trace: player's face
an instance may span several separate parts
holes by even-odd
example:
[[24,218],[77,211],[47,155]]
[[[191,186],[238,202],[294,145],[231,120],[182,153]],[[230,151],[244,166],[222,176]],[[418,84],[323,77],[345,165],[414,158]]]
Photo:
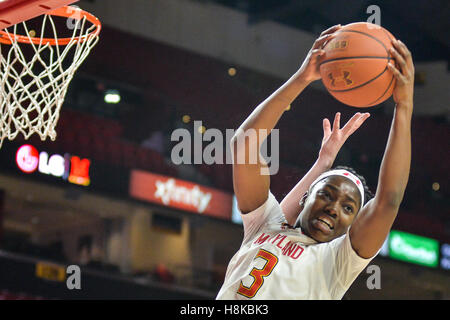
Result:
[[339,176],[331,176],[318,183],[312,189],[304,204],[304,207],[296,222],[296,226],[301,226],[303,232],[318,242],[328,242],[344,234],[352,223],[360,207],[361,198],[358,189],[355,184],[343,177]]

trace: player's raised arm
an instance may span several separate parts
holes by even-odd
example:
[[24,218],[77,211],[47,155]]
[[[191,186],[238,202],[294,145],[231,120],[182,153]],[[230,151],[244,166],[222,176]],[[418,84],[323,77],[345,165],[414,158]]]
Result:
[[[299,70],[285,83],[276,91],[259,105],[239,127],[231,141],[230,145],[233,156],[233,184],[239,208],[242,213],[247,213],[261,206],[267,199],[270,182],[270,176],[261,172],[268,172],[267,165],[260,155],[260,147],[277,123],[283,113],[286,109],[303,90],[313,81],[320,79],[319,65],[318,62],[319,58],[324,52],[323,45],[333,37],[333,33],[339,29],[340,25],[330,28],[322,33],[320,37],[315,41],[312,47]],[[256,158],[256,162],[251,160]]]
[[406,188],[410,170],[411,154],[411,121],[413,109],[414,67],[411,54],[404,44],[397,40],[393,41],[394,49],[392,53],[399,67],[398,69],[390,63],[389,67],[396,79],[396,84],[393,94],[396,105],[385,153],[381,164],[375,197],[367,203],[355,219],[350,230],[350,239],[353,247],[358,254],[364,258],[372,257],[379,250],[387,236],[395,219]]
[[294,225],[298,215],[301,210],[300,200],[304,196],[312,182],[320,176],[324,172],[331,168],[339,151],[349,136],[355,132],[364,122],[370,115],[369,113],[362,113],[358,112],[340,129],[340,113],[336,113],[332,129],[329,119],[323,119],[323,137],[321,147],[318,158],[312,167],[307,173],[285,197],[280,204],[284,214],[289,224]]

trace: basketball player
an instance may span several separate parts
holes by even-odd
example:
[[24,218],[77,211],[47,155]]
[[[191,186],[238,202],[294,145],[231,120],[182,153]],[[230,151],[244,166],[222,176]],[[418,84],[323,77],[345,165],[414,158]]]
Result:
[[413,91],[414,67],[411,54],[403,43],[395,40],[391,52],[398,66],[388,64],[396,79],[393,97],[396,104],[389,136],[380,169],[377,188],[374,197],[370,199],[364,180],[348,169],[329,170],[339,150],[345,141],[368,117],[367,113],[358,113],[340,130],[340,114],[336,115],[332,129],[328,120],[323,120],[324,136],[317,161],[306,175],[279,204],[270,191],[270,176],[261,174],[261,169],[269,170],[262,157],[257,164],[238,164],[236,160],[239,152],[249,153],[251,149],[258,150],[267,135],[259,140],[245,139],[245,143],[239,143],[247,129],[272,130],[286,108],[311,82],[320,79],[318,60],[323,53],[322,47],[340,29],[339,25],[324,31],[314,44],[299,70],[281,87],[255,109],[239,128],[231,143],[231,148],[234,153],[233,176],[234,189],[243,220],[244,238],[241,247],[229,263],[224,283],[216,299],[341,299],[357,276],[377,254],[386,238],[395,219],[407,184],[410,169],[411,147],[410,125],[413,108]]

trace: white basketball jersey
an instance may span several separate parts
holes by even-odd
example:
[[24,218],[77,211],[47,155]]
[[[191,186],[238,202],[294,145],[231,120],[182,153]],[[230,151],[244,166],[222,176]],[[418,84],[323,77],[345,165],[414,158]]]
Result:
[[352,247],[348,233],[327,243],[319,243],[303,234],[299,228],[295,229],[289,228],[282,224],[287,222],[279,204],[270,191],[267,201],[257,209],[247,214],[242,215],[244,227],[244,238],[240,249],[233,257],[229,263],[223,285],[216,298],[229,300],[242,299],[275,299],[279,300],[298,299],[341,299],[352,283],[373,258],[366,259],[359,257]]

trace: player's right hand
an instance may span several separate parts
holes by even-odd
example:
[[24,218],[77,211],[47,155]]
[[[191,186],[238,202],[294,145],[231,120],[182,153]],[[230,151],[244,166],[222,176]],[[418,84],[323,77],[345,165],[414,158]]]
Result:
[[325,52],[323,49],[326,44],[335,36],[335,32],[341,28],[340,24],[332,27],[322,32],[320,36],[315,41],[312,47],[308,53],[299,70],[301,78],[309,82],[315,81],[321,78],[319,67],[320,58]]
[[370,117],[370,113],[362,113],[358,112],[340,129],[340,119],[341,113],[336,113],[332,129],[330,122],[326,117],[323,121],[323,136],[321,148],[319,152],[319,160],[325,163],[331,167],[339,151],[347,139]]

